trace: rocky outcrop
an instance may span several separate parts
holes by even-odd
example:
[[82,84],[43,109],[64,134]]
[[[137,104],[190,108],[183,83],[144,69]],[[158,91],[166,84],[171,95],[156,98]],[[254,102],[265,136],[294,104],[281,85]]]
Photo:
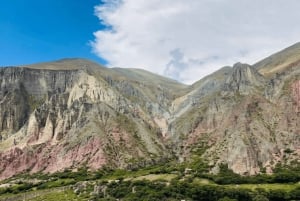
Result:
[[[180,145],[181,149],[177,149],[178,157],[184,160],[188,160],[196,154],[208,162],[213,167],[211,172],[217,172],[220,163],[224,163],[235,172],[241,174],[257,174],[264,167],[270,172],[278,162],[288,164],[292,161],[299,160],[299,135],[298,122],[300,122],[298,109],[298,93],[299,67],[290,68],[289,70],[270,78],[265,78],[261,75],[251,66],[242,64],[236,64],[223,81],[224,85],[216,85],[213,93],[197,98],[194,104],[190,104],[180,116],[169,125],[175,135],[174,140]],[[292,150],[292,154],[286,154],[284,150]]]
[[[295,62],[275,73],[262,76],[261,72],[270,71],[274,59],[264,61],[259,67],[238,63],[231,67],[225,67],[190,86],[186,86],[172,80],[139,69],[107,69],[89,61],[76,59],[64,60],[25,67],[14,67],[0,68],[0,180],[22,172],[53,172],[68,169],[75,169],[84,165],[94,170],[106,166],[114,168],[133,168],[164,161],[175,156],[180,161],[187,161],[200,158],[210,164],[212,173],[217,172],[220,164],[224,163],[235,172],[241,174],[257,174],[264,168],[270,173],[277,163],[289,164],[300,160],[300,132],[299,128],[300,116],[300,66]],[[283,51],[280,55],[286,55]]]
[[97,169],[104,165],[122,168],[135,161],[143,160],[151,158],[167,156],[169,151],[164,151],[164,145],[161,137],[157,135],[154,122],[149,115],[138,115],[139,111],[144,114],[142,107],[129,100],[116,89],[112,87],[101,77],[89,74],[85,69],[61,70],[47,70],[24,68],[2,68],[0,73],[1,91],[0,117],[1,123],[0,131],[1,137],[0,148],[2,152],[0,158],[1,162],[0,169],[2,179],[21,172],[36,172],[40,171],[53,172],[69,168],[76,168],[85,165],[92,169]]
[[259,74],[257,70],[254,68],[247,64],[238,63],[233,66],[233,68],[231,74],[225,82],[224,91],[233,92],[238,92],[239,94],[246,95],[256,90],[257,93],[257,88],[261,87],[263,86],[265,81],[263,76]]
[[298,114],[300,111],[300,80],[296,80],[296,81],[292,83],[292,94],[294,102],[295,108],[295,110]]

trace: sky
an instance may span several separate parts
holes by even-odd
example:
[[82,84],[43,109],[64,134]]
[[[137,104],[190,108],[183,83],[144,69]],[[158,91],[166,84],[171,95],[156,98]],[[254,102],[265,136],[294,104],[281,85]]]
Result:
[[106,64],[106,61],[93,54],[90,43],[94,38],[93,33],[97,30],[101,30],[103,26],[94,14],[94,6],[99,5],[100,0],[9,0],[5,1],[1,1],[0,10],[0,66],[19,65],[55,60],[63,58],[73,58],[77,57],[90,59],[100,63]]
[[87,58],[110,67],[140,68],[172,78],[184,83],[190,84],[215,71],[224,66],[232,66],[235,62],[240,62],[252,64],[280,50],[300,41],[300,28],[299,24],[300,14],[300,0],[294,0],[150,0],[61,0],[57,1],[49,0],[12,0],[1,2],[0,11],[0,66],[27,64],[64,58]]

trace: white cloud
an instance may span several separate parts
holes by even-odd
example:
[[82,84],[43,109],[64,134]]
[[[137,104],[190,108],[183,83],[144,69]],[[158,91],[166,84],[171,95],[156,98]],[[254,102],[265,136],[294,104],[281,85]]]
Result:
[[95,7],[96,16],[109,28],[94,33],[95,39],[92,43],[93,51],[99,56],[107,60],[110,66],[141,68],[173,78],[186,83],[191,83],[205,76],[226,65],[231,65],[239,61],[251,64],[267,56],[300,40],[299,12],[300,0],[189,0],[105,0],[103,4]]

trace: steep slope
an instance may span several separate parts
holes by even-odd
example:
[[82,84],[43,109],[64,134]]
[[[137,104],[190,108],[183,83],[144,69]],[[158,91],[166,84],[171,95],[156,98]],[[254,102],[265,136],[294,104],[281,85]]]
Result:
[[264,77],[260,74],[254,68],[247,64],[236,63],[233,67],[231,75],[228,78],[225,83],[224,90],[225,91],[233,92],[234,93],[238,92],[239,94],[246,95],[255,92],[259,93],[259,91],[257,91],[257,88],[265,86],[264,85],[264,81],[265,83]]
[[187,86],[176,81],[151,73],[144,70],[136,69],[112,68],[108,69],[88,60],[80,59],[63,59],[58,61],[38,64],[27,66],[30,68],[59,70],[68,69],[81,69],[94,76],[103,80],[112,88],[118,91],[122,96],[130,101],[130,107],[136,112],[134,113],[142,116],[153,127],[161,131],[164,136],[168,134],[166,133],[167,125],[167,119],[170,118],[170,107],[174,98],[186,92]]
[[144,105],[146,108],[147,102],[154,102],[160,104],[160,108],[168,112],[169,105],[172,100],[179,94],[183,93],[187,86],[178,82],[140,69],[109,68],[106,68],[95,63],[84,59],[64,59],[54,62],[49,62],[37,64],[27,66],[25,67],[38,69],[61,70],[71,69],[78,70],[83,70],[89,74],[101,79],[105,80],[110,87],[114,88],[124,96],[132,101]]
[[[63,70],[55,64],[48,68],[5,68],[0,68],[1,98],[0,110],[1,128],[1,140],[0,147],[2,152],[0,158],[1,179],[24,171],[35,172],[41,171],[52,172],[69,168],[74,168],[86,165],[93,169],[98,168],[104,165],[115,167],[126,167],[133,164],[137,165],[154,160],[160,160],[165,157],[169,157],[169,153],[165,148],[161,134],[153,119],[153,115],[148,115],[138,103],[128,100],[118,89],[113,87],[97,73],[102,73],[95,66],[83,68],[79,66],[69,70]],[[158,104],[150,102],[149,104]]]
[[246,64],[238,63],[231,67],[225,67],[189,86],[177,82],[143,70],[136,69],[106,68],[88,60],[80,59],[68,59],[19,67],[0,68],[0,180],[22,172],[56,172],[67,168],[75,169],[84,165],[93,170],[105,166],[115,168],[134,168],[173,158],[183,161],[191,161],[200,159],[208,163],[212,172],[217,172],[220,164],[224,163],[235,172],[241,174],[256,174],[265,169],[270,173],[277,163],[290,164],[299,162],[300,154],[300,80],[299,45],[297,44],[252,66]]
[[[211,97],[215,96],[218,92],[221,87],[224,86],[226,80],[228,76],[232,70],[230,67],[225,67],[212,74],[200,80],[192,85],[187,89],[187,93],[174,99],[171,107],[172,115],[168,121],[168,131],[171,135],[173,143],[178,144],[182,143],[182,137],[188,133],[193,129],[194,125],[193,121],[197,122],[198,115],[197,111],[201,111],[205,107],[206,103],[210,101]],[[181,154],[179,150],[180,146],[175,146],[175,147],[179,153],[178,157],[181,158]]]
[[298,66],[300,62],[300,43],[297,43],[281,51],[270,56],[265,59],[254,64],[254,67],[257,68],[260,73],[264,75],[269,77],[281,72],[282,72],[292,67]]
[[[269,173],[277,163],[288,163],[299,160],[300,152],[299,125],[300,121],[298,96],[299,90],[300,66],[296,67],[277,75],[276,78],[268,79],[259,74],[255,68],[245,64],[237,63],[232,69],[222,82],[214,90],[214,94],[201,97],[194,102],[194,106],[188,107],[185,112],[172,123],[173,132],[177,134],[178,143],[180,148],[177,153],[182,160],[188,160],[200,156],[209,163],[212,168],[212,172],[217,172],[219,164],[223,163],[228,164],[229,168],[240,174],[256,174],[265,167]],[[292,154],[287,154],[284,150],[291,150]],[[213,80],[212,76],[209,80]]]

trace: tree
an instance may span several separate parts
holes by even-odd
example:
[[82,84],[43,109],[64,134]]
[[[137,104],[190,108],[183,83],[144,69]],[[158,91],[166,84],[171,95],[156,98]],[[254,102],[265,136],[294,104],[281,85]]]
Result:
[[253,199],[253,201],[269,201],[269,199],[263,195],[256,195]]
[[238,201],[236,199],[232,199],[228,197],[225,197],[218,200],[219,201]]

